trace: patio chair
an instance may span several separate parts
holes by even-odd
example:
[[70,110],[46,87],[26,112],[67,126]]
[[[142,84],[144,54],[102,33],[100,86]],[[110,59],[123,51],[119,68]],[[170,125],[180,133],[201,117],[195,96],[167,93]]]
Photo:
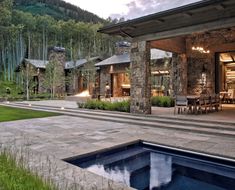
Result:
[[187,110],[188,108],[188,101],[186,96],[178,96],[178,94],[175,98],[175,102],[174,113],[174,115],[177,109],[178,111],[178,113],[182,113],[182,112]]
[[201,115],[204,107],[205,112],[206,114],[209,107],[209,110],[211,105],[210,101],[210,97],[207,95],[201,95],[199,99],[198,112],[200,109]]
[[216,102],[218,110],[220,109],[221,112],[222,110],[222,105],[221,101],[220,94],[216,94]]
[[212,95],[211,96],[211,111],[212,109],[212,112],[214,107],[216,111],[219,111],[219,107],[222,111],[221,102],[220,95],[218,94],[214,94]]
[[235,97],[235,91],[234,93],[235,89],[228,89],[228,95],[226,99],[227,103],[234,103]]

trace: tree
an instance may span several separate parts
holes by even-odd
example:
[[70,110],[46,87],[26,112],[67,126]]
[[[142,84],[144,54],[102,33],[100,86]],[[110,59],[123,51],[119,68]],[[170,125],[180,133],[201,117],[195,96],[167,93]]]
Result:
[[64,92],[64,88],[63,90],[65,83],[65,76],[63,71],[61,71],[60,63],[58,61],[54,60],[52,61],[50,61],[46,66],[45,78],[44,82],[44,86],[49,89],[51,94],[51,98],[54,98],[56,94],[57,93]]
[[87,58],[88,62],[85,64],[84,65],[81,69],[81,73],[83,77],[83,83],[84,89],[85,89],[89,90],[89,93],[92,94],[94,89],[93,89],[95,85],[96,79],[96,69],[95,64],[94,62],[89,60],[89,58]]
[[26,94],[26,99],[29,100],[30,98],[30,92],[32,91],[36,84],[35,85],[34,76],[36,75],[36,71],[34,67],[27,62],[25,60],[25,64],[22,64],[21,69],[21,73],[23,84],[23,88]]
[[9,26],[11,22],[12,12],[12,0],[3,0],[1,1],[0,2],[0,26]]

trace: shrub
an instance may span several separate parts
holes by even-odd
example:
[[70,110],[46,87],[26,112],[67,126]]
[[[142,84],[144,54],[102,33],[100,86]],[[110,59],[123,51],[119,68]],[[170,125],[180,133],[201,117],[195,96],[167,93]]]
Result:
[[114,111],[126,112],[130,112],[130,103],[129,101],[115,102],[108,102],[96,100],[89,100],[85,103],[78,103],[78,107],[80,108],[93,109],[105,110]]
[[174,106],[174,102],[173,98],[172,98],[168,96],[155,96],[151,98],[151,100],[152,106],[165,107],[172,107]]
[[40,93],[38,94],[34,94],[30,95],[30,100],[44,100],[42,99],[46,100],[51,99],[51,94],[49,93]]

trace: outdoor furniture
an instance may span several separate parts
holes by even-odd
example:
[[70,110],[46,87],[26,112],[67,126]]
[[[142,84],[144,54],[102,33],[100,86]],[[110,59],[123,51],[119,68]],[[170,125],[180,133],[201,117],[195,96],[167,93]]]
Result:
[[177,109],[178,111],[178,113],[182,113],[182,112],[187,110],[188,108],[188,101],[186,96],[181,96],[177,95],[175,98],[175,102],[174,113],[174,115]]
[[222,112],[222,106],[220,96],[220,94],[216,94],[216,103],[219,111],[219,107]]
[[218,94],[212,94],[210,100],[210,105],[211,103],[210,108],[210,109],[212,112],[214,107],[216,111],[219,111],[220,103],[220,98]]
[[198,110],[199,111],[200,109],[201,115],[204,107],[205,112],[206,114],[209,108],[210,110],[211,105],[210,96],[206,95],[201,95],[199,99]]
[[189,95],[187,96],[189,111],[190,109],[192,113],[196,113],[197,111],[197,104],[199,100],[199,97],[201,96],[193,95]]
[[235,89],[228,89],[228,94],[226,98],[226,102],[229,103],[234,103],[235,97],[235,91],[234,93]]
[[221,91],[220,94],[220,98],[222,102],[226,102],[226,98],[228,97],[228,92],[226,91]]

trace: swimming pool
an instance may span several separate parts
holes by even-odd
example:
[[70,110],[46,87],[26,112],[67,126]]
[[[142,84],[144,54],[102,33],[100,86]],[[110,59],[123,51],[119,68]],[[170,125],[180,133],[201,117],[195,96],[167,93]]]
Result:
[[80,157],[67,159],[65,161],[80,167],[118,182],[124,183],[127,185],[140,190],[150,189],[155,190],[159,189],[164,190],[235,190],[235,164],[234,160],[202,154],[190,151],[187,151],[141,141],[136,143],[113,148],[108,150]]

